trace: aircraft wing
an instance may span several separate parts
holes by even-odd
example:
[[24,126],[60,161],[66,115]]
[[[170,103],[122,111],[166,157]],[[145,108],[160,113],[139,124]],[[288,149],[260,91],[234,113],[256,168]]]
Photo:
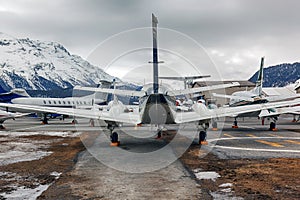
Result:
[[300,97],[300,94],[297,94],[289,96],[284,96],[280,95],[276,96],[266,97],[266,98],[269,102],[274,101],[279,101],[291,99],[298,98]]
[[274,110],[262,110],[260,114],[259,113],[259,117],[267,117],[276,116],[282,114],[291,114],[300,115],[300,106],[297,106],[293,107],[288,107],[278,108]]
[[212,77],[209,75],[204,75],[202,76],[192,76],[180,77],[182,76],[174,77],[158,77],[159,79],[174,80],[182,81],[189,80],[198,79]]
[[124,112],[116,111],[116,109],[110,109],[115,111],[112,112],[108,111],[101,111],[98,109],[80,109],[70,108],[52,107],[48,107],[29,105],[18,104],[14,104],[0,103],[0,107],[9,108],[16,110],[20,112],[28,112],[28,111],[32,112],[49,113],[53,113],[67,115],[86,118],[93,119],[105,120],[109,121],[113,121],[122,123],[126,123],[137,124],[141,123],[140,115],[138,113],[130,112]]
[[241,85],[237,82],[232,82],[234,83],[223,84],[208,86],[201,87],[195,88],[191,88],[180,90],[173,90],[167,91],[167,94],[170,95],[174,95],[174,96],[190,94],[202,92],[207,91],[213,90],[226,88],[231,87],[237,86]]
[[86,87],[79,86],[75,86],[74,89],[75,90],[80,90],[96,92],[110,93],[113,94],[125,96],[134,96],[141,97],[146,95],[146,92],[144,91],[125,90],[116,89],[102,88]]
[[257,104],[232,107],[224,107],[213,109],[208,109],[204,106],[196,107],[193,108],[193,111],[189,112],[178,112],[175,118],[175,122],[178,123],[182,123],[195,121],[202,120],[206,120],[214,118],[230,116],[257,111],[261,110],[265,110],[279,107],[296,105],[300,103],[300,98],[295,100],[282,102],[274,103]]

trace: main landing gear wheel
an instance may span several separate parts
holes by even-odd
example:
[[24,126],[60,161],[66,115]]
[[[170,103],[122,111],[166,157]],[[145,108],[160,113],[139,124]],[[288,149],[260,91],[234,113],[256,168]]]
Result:
[[270,126],[269,130],[272,131],[276,131],[277,130],[276,127],[276,123],[275,122],[271,122],[270,125]]
[[160,139],[162,136],[162,131],[160,129],[157,134],[157,135],[156,139]]
[[217,131],[218,130],[218,126],[216,121],[213,121],[212,124],[212,129],[213,131]]
[[235,120],[233,124],[232,128],[238,128],[238,123],[236,119]]
[[42,120],[42,124],[48,124],[48,122],[47,115],[45,113]]
[[95,125],[94,119],[90,119],[90,123],[89,121],[90,127],[94,127]]
[[205,131],[200,131],[199,134],[199,143],[200,145],[205,144],[207,144],[206,138],[206,134],[207,135]]
[[120,142],[118,140],[118,136],[117,132],[113,132],[110,137],[111,139],[111,146],[119,146]]

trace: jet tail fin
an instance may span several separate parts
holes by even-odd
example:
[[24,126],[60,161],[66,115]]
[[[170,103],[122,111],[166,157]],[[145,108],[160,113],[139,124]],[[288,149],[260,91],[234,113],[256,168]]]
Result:
[[18,96],[25,97],[30,97],[30,96],[26,91],[25,89],[21,88],[14,88],[13,90],[12,88],[10,92],[13,94],[20,95]]
[[262,92],[263,78],[263,73],[264,61],[264,57],[262,57],[261,60],[260,69],[258,73],[258,77],[256,83],[256,87],[255,85],[254,91],[257,95],[261,97],[262,96]]

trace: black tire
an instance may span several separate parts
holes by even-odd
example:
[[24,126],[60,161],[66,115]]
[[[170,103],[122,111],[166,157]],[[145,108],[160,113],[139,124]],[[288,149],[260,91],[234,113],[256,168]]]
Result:
[[199,143],[202,143],[200,142],[205,141],[206,137],[206,132],[204,131],[200,131],[199,136]]
[[161,138],[162,134],[162,133],[161,129],[159,132],[158,130],[157,138]]
[[236,124],[238,124],[237,120],[234,121],[234,126],[239,126]]
[[113,132],[110,137],[111,137],[111,142],[114,143],[118,142],[118,136],[117,132]]
[[270,125],[270,129],[268,130],[274,130],[276,127],[276,123],[275,122],[271,122]]
[[218,122],[214,121],[212,123],[212,128],[217,128],[217,123]]

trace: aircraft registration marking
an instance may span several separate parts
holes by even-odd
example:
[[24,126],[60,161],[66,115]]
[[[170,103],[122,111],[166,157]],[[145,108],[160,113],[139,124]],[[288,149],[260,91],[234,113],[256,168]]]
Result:
[[284,147],[284,146],[280,144],[275,142],[271,142],[263,140],[254,140],[257,142],[268,145],[274,147]]

